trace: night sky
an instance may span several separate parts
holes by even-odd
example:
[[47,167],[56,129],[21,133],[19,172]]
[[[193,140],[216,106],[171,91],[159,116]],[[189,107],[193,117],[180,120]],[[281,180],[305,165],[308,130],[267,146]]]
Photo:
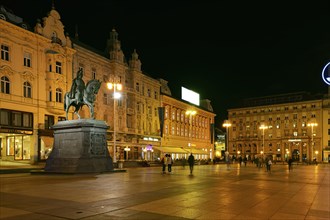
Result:
[[[55,0],[55,9],[59,12],[66,31],[70,36],[74,36],[76,24],[78,28],[79,40],[99,50],[104,50],[109,33],[113,27],[117,30],[124,54],[128,60],[135,48],[142,63],[142,71],[155,78],[162,78],[168,81],[173,96],[179,98],[181,94],[181,85],[200,94],[201,99],[209,99],[216,114],[216,127],[221,127],[223,120],[227,118],[227,109],[235,107],[242,99],[295,92],[305,91],[313,93],[327,93],[327,85],[322,81],[321,72],[323,68],[330,60],[330,1],[298,1],[292,0],[280,1],[239,1],[229,0],[225,1],[209,0],[198,1],[190,0],[158,0],[154,1],[102,0],[87,1],[67,0]],[[17,15],[21,17],[33,27],[38,19],[44,18],[51,9],[52,0],[1,0],[0,3],[11,9]]]

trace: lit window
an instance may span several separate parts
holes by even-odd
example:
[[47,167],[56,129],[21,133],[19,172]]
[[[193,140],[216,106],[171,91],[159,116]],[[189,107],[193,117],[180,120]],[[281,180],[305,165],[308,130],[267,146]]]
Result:
[[9,61],[9,47],[5,45],[1,45],[1,59],[7,61]]
[[31,54],[26,52],[24,54],[24,66],[29,67],[31,67]]
[[62,103],[62,90],[58,88],[56,90],[56,102]]
[[0,90],[1,88],[1,93],[10,94],[10,83],[9,79],[5,76],[1,77],[1,81],[0,88],[1,86]]
[[62,63],[57,61],[56,62],[56,73],[62,74]]
[[30,83],[28,82],[24,82],[23,89],[24,95],[23,93],[24,97],[29,98],[33,97],[32,96],[32,88]]

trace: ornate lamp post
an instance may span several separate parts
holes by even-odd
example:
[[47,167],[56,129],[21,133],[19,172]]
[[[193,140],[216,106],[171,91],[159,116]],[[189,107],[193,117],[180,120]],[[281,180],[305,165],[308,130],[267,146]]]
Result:
[[226,129],[226,142],[225,153],[228,154],[229,154],[229,126],[230,128],[232,124],[231,124],[229,120],[225,120],[223,124],[223,127],[227,128]]
[[319,124],[315,123],[308,123],[307,126],[310,127],[311,127],[311,160],[313,160],[314,148],[314,144],[313,137],[314,135],[313,128],[317,126]]
[[113,90],[113,102],[114,100],[113,107],[113,127],[113,161],[114,163],[117,162],[116,153],[116,110],[116,99],[119,99],[121,96],[121,94],[117,92],[118,89],[118,91],[122,90],[122,85],[119,83],[107,83],[107,86],[109,90]]
[[263,124],[258,128],[262,130],[263,141],[262,144],[262,151],[259,153],[264,154],[265,150],[264,152],[264,133],[265,129],[268,129],[268,126],[266,126]]

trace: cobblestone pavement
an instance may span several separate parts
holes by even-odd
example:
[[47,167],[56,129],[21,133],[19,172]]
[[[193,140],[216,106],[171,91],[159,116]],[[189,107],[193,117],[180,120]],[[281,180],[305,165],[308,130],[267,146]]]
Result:
[[161,174],[161,167],[126,168],[126,172],[118,172],[99,174],[44,174],[16,173],[0,175],[0,219],[6,220],[15,219],[45,219],[49,220],[70,219],[102,220],[109,219],[155,219],[159,220],[168,219],[174,220],[197,219],[282,219],[311,219],[330,220],[330,199],[329,182],[330,164],[322,164],[312,166],[302,165],[294,166],[292,171],[288,171],[287,165],[277,164],[273,165],[271,173],[266,172],[264,168],[259,169],[250,163],[247,167],[232,164],[228,170],[225,164],[195,166],[193,175],[189,175],[189,167],[174,166],[171,174]]

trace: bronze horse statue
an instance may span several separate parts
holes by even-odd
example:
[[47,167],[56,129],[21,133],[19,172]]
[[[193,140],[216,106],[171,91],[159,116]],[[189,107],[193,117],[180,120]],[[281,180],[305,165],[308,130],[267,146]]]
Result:
[[99,90],[101,85],[101,81],[94,79],[89,81],[85,87],[80,89],[84,91],[76,92],[72,98],[71,96],[71,92],[69,92],[65,93],[64,100],[64,109],[66,112],[66,120],[68,120],[68,112],[70,107],[73,106],[75,107],[74,113],[78,116],[78,119],[80,119],[79,110],[84,106],[82,105],[86,105],[90,108],[91,119],[94,119],[94,104],[96,97],[95,97]]

